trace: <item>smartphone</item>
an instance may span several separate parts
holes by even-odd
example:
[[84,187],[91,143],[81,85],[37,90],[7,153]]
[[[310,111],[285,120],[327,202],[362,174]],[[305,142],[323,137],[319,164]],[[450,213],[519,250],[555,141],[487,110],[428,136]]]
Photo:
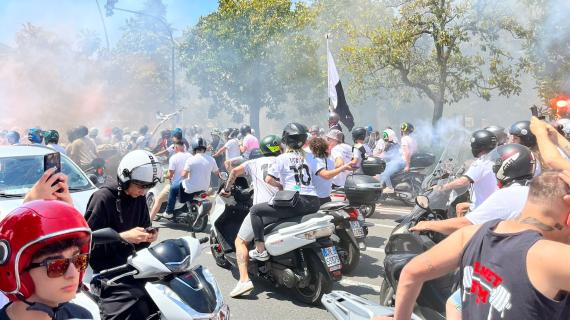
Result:
[[44,155],[44,172],[54,167],[57,169],[54,173],[55,174],[61,172],[61,157],[59,152],[54,152],[56,153],[51,153]]
[[539,115],[537,106],[534,106],[530,107],[530,108],[532,116],[537,117],[538,119]]

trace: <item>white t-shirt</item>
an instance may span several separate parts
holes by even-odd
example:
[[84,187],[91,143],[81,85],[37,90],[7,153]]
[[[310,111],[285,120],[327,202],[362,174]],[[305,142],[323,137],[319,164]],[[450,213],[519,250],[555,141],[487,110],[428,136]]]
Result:
[[330,196],[332,189],[332,180],[327,180],[317,175],[322,170],[334,170],[334,162],[329,158],[324,159],[315,157],[311,154],[312,157],[314,157],[317,165],[316,174],[313,184],[315,186],[317,195],[320,198],[325,198]]
[[403,153],[403,147],[407,145],[410,155],[412,155],[416,153],[418,148],[417,145],[417,143],[415,139],[408,135],[407,136],[403,136],[401,139],[401,143],[400,144],[402,148],[402,155]]
[[245,148],[245,150],[243,154],[244,159],[249,159],[249,156],[252,150],[255,149],[259,148],[259,142],[257,138],[251,134],[247,134],[243,139],[242,144]]
[[[352,158],[358,160],[355,166],[357,168],[361,166],[361,163],[363,159],[363,155],[361,151],[362,144],[357,144],[353,146],[352,151]],[[366,149],[364,146],[364,153],[365,157],[367,153],[366,150]]]
[[250,176],[254,190],[253,201],[253,205],[261,203],[266,203],[270,201],[278,190],[278,189],[266,183],[265,179],[272,167],[276,161],[276,157],[263,157],[247,161],[243,164],[245,169],[246,174]]
[[[352,151],[352,147],[347,144],[343,143],[339,144],[332,148],[331,153],[331,157],[334,163],[337,158],[341,158],[345,164],[349,163],[352,159],[353,155]],[[350,172],[348,170],[343,172],[339,173],[336,177],[332,179],[332,183],[340,187],[344,187],[345,182],[347,177]]]
[[209,155],[201,153],[197,153],[197,154],[187,159],[183,169],[189,172],[189,178],[183,180],[183,188],[186,193],[192,193],[200,191],[207,191],[210,186],[211,173],[219,170],[214,159]]
[[239,141],[234,138],[227,141],[224,146],[226,149],[226,160],[229,160],[240,156],[240,148]]
[[479,206],[474,210],[466,215],[466,217],[472,224],[481,224],[495,219],[508,220],[518,217],[526,202],[528,196],[529,188],[528,186],[513,185],[498,190],[491,195]]
[[302,195],[306,195],[317,196],[315,188],[313,183],[317,169],[317,164],[313,155],[307,152],[304,157],[298,153],[288,152],[278,156],[275,163],[271,168],[268,174],[279,180],[285,190],[298,191]]
[[496,177],[492,170],[493,162],[489,160],[486,156],[482,156],[473,162],[467,171],[464,175],[468,177],[473,182],[470,189],[471,201],[473,204],[473,209],[477,208],[480,205],[493,193],[498,189]]
[[373,151],[373,155],[377,157],[379,157],[383,152],[385,148],[386,144],[383,139],[381,139],[377,141]]
[[173,185],[177,184],[181,181],[182,173],[184,169],[185,164],[188,158],[193,156],[189,153],[185,152],[178,152],[173,155],[169,160],[168,170],[173,170],[174,172],[171,182]]

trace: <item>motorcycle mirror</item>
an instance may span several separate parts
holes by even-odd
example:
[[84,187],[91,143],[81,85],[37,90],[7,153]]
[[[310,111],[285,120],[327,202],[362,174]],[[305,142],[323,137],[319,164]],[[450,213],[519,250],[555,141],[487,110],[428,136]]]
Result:
[[227,172],[222,172],[220,173],[220,177],[223,181],[227,181],[229,176]]
[[114,230],[111,228],[103,228],[105,229],[100,229],[93,232],[92,233],[92,240],[93,244],[106,244],[115,242],[119,242],[123,241],[119,234]]
[[429,199],[427,196],[421,195],[416,197],[416,204],[421,208],[425,210],[429,209]]

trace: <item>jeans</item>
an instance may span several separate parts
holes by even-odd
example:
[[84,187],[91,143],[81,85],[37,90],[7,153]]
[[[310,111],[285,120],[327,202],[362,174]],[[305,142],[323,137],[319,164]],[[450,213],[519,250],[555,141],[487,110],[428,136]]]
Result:
[[391,177],[398,172],[404,169],[405,167],[405,162],[404,160],[400,158],[401,159],[394,159],[387,162],[385,170],[380,174],[380,181],[384,186],[389,188],[393,188],[391,180]]
[[170,187],[170,191],[169,192],[167,206],[165,212],[168,213],[173,213],[175,208],[176,200],[181,188],[181,183],[172,183]]

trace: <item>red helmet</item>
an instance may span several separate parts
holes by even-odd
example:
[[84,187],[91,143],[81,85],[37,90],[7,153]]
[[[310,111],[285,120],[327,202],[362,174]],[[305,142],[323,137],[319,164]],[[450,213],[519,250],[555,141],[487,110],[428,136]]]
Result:
[[[18,296],[26,299],[34,293],[34,285],[29,273],[23,271],[31,262],[32,257],[39,249],[62,240],[79,238],[86,240],[80,249],[81,253],[89,253],[91,242],[91,232],[87,223],[79,211],[72,206],[58,200],[39,200],[26,203],[9,213],[0,223],[0,274],[3,278],[0,282],[0,289],[13,300]],[[83,271],[80,275],[80,283],[83,277]]]

